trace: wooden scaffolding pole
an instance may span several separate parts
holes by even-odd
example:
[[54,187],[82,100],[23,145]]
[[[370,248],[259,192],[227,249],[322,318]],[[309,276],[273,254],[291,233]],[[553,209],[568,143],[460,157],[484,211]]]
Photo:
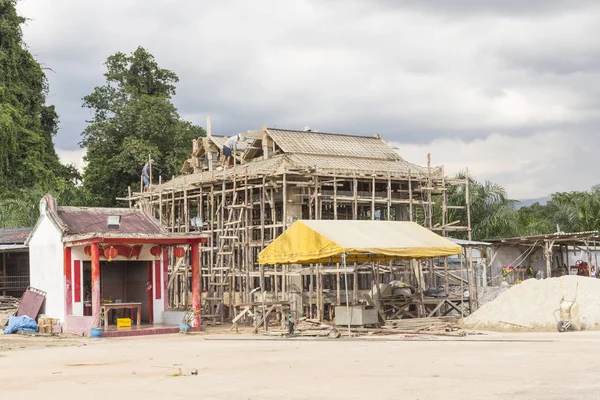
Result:
[[163,208],[162,201],[163,203],[163,198],[162,191],[163,193],[162,184],[162,178],[159,174],[159,183],[160,189],[158,194],[159,198],[159,221],[162,227],[163,219]]
[[252,221],[253,217],[252,193],[250,193],[250,199],[249,197],[247,172],[244,177],[244,203],[248,208],[245,217],[245,231],[244,250],[243,267],[246,273],[245,280],[245,301],[250,304],[251,300],[250,275],[251,257],[252,257],[250,243],[252,240],[250,226],[250,221]]
[[[477,295],[474,276],[473,265],[472,248],[470,245],[469,250],[468,270],[469,280],[469,305],[471,314],[476,310]],[[465,173],[465,190],[467,213],[467,224],[468,240],[472,240],[471,218],[470,213],[470,178],[468,168],[466,168]]]
[[408,171],[408,186],[409,206],[409,219],[412,223],[413,219],[413,202],[412,181],[412,174],[410,168]]
[[337,199],[337,178],[334,174],[333,181],[334,188],[333,191],[333,196],[334,220],[337,220],[338,218]]
[[375,177],[373,174],[372,178],[371,189],[371,220],[375,220]]
[[[447,231],[446,226],[448,218],[447,213],[448,212],[447,205],[447,199],[446,180],[445,175],[444,166],[442,166],[442,226],[444,227],[442,231],[442,236],[447,237]],[[444,256],[443,260],[444,264],[444,290],[447,296],[449,292],[448,267],[448,258]]]
[[262,178],[262,186],[260,192],[261,192],[260,205],[260,219],[261,223],[260,232],[261,236],[260,240],[261,246],[261,250],[264,249],[265,245],[265,195],[266,187],[265,189],[266,179],[264,175]]

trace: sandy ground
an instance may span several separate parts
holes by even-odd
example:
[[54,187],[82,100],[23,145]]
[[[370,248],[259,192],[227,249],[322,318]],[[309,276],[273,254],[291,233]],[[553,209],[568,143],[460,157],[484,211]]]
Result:
[[566,333],[494,333],[461,339],[393,336],[375,338],[329,339],[254,337],[250,335],[168,335],[140,338],[100,339],[65,338],[57,339],[12,336],[0,338],[0,392],[2,398],[18,399],[33,398],[56,399],[401,399],[598,399],[600,388],[600,332]]

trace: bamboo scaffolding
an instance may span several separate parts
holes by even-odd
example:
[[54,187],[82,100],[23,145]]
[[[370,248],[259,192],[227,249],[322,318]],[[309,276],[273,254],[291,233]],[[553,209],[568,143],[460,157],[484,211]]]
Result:
[[[128,193],[127,201],[146,201],[153,210],[158,211],[158,219],[171,231],[190,231],[189,220],[193,207],[198,207],[195,213],[204,223],[204,232],[209,234],[208,244],[202,250],[202,286],[207,298],[225,297],[225,313],[230,320],[236,315],[234,310],[242,310],[240,303],[291,301],[294,291],[300,290],[305,309],[310,317],[323,320],[330,316],[334,304],[341,305],[344,292],[351,294],[351,303],[357,303],[373,281],[384,282],[394,279],[413,279],[411,269],[390,263],[374,266],[370,277],[356,265],[348,265],[348,282],[342,285],[340,264],[336,263],[330,267],[315,265],[300,274],[298,266],[281,265],[269,267],[258,267],[257,254],[298,219],[376,219],[417,221],[445,235],[454,232],[471,232],[469,201],[465,206],[468,218],[467,224],[448,220],[448,212],[458,207],[447,205],[447,188],[459,183],[441,176],[434,176],[428,156],[428,169],[414,174],[409,170],[402,175],[388,171],[375,171],[371,174],[362,175],[346,171],[332,172],[294,170],[286,168],[270,175],[250,173],[244,165],[233,166],[234,171],[203,173],[202,178],[188,184],[164,186],[160,177],[158,186],[153,191],[144,193]],[[168,297],[170,306],[180,306],[185,300],[184,280],[177,278],[175,282],[179,295]],[[441,225],[433,227],[433,204],[441,200]],[[236,236],[235,242],[226,249],[220,244],[226,236]],[[217,290],[210,282],[215,283],[224,278],[228,283]],[[252,292],[259,289],[262,299],[253,299]],[[444,260],[444,275],[449,274],[447,260]],[[232,253],[215,258],[216,252]],[[448,289],[448,279],[444,277],[444,287]]]

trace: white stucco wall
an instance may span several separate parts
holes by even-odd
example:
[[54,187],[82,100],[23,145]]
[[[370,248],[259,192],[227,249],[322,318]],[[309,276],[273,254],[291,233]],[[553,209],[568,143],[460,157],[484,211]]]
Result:
[[[531,266],[535,272],[541,270],[546,276],[546,261],[543,255],[543,249],[537,248],[530,252],[528,247],[524,246],[493,246],[493,254],[495,254],[494,260],[491,266],[491,271],[493,278],[492,285],[497,286],[502,282],[502,277],[500,273],[502,267],[507,265],[520,266]],[[570,247],[568,257],[568,266],[573,266],[579,260],[588,261],[587,252]],[[561,253],[558,249],[554,247],[552,263],[552,269],[557,268],[557,257],[561,266],[564,259],[564,252]],[[591,248],[591,265],[596,265],[596,254]],[[521,255],[525,253],[529,253],[524,259]],[[600,250],[597,255],[600,262]],[[515,263],[518,258],[519,261]]]
[[41,312],[49,317],[58,319],[63,323],[65,320],[65,301],[64,254],[60,232],[47,216],[42,216],[40,221],[29,242],[30,266],[30,278],[31,286],[44,291],[47,293],[44,305]]

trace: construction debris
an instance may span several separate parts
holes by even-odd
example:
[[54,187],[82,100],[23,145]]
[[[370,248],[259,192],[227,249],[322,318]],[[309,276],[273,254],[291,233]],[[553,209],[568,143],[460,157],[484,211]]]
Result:
[[[342,336],[377,335],[385,335],[406,334],[415,335],[419,334],[437,336],[443,336],[462,337],[468,334],[461,330],[457,319],[453,317],[442,317],[440,318],[427,318],[396,320],[392,320],[386,321],[385,325],[380,328],[372,328],[346,327],[324,324],[312,319],[301,318],[296,326],[294,336],[305,337],[331,337],[336,338]],[[271,329],[264,335],[273,336],[286,336],[289,331],[281,329]]]
[[8,324],[8,320],[10,317],[15,315],[19,307],[19,300],[13,297],[7,296],[0,296],[0,328],[4,328]]

